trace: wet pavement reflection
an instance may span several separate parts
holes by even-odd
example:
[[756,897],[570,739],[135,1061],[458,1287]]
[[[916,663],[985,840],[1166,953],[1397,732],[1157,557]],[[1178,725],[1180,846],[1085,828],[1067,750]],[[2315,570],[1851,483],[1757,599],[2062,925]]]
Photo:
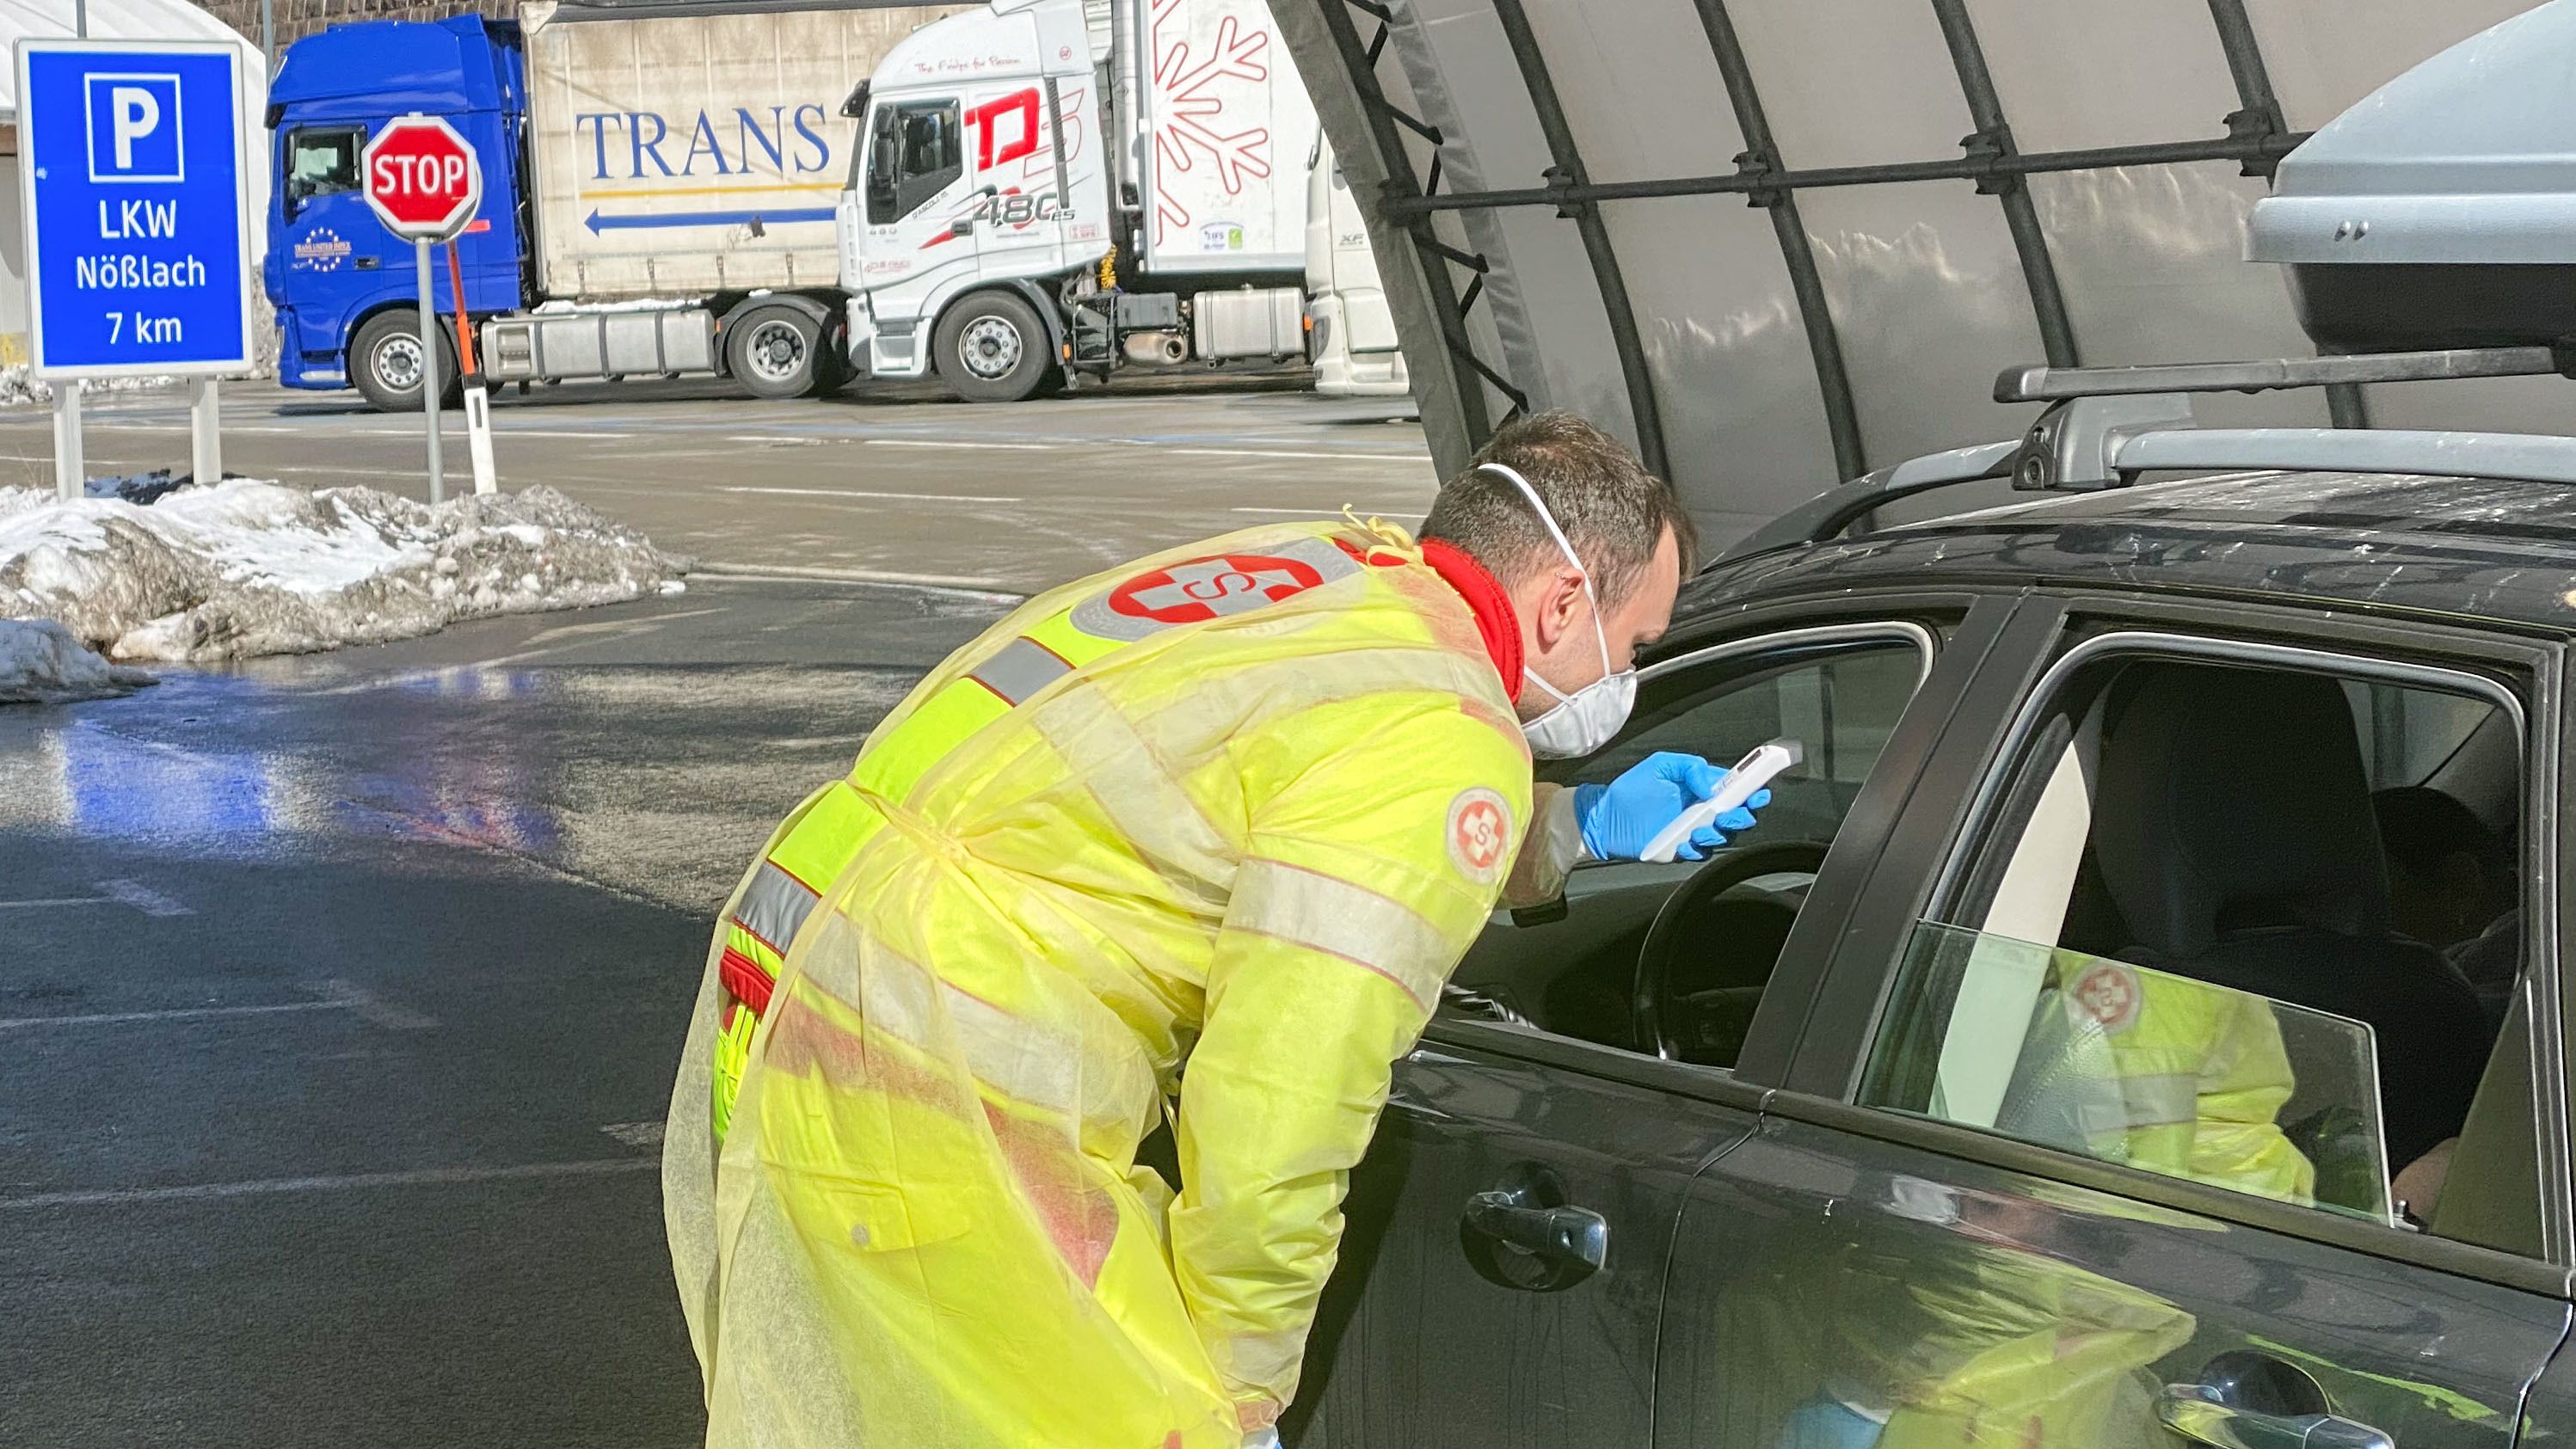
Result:
[[184,673],[129,699],[0,714],[0,1225],[16,1248],[0,1265],[0,1354],[15,1382],[0,1400],[0,1444],[257,1443],[268,1445],[680,1446],[700,1435],[695,1378],[660,1242],[655,1143],[714,911],[778,818],[817,783],[846,769],[866,731],[925,668],[1002,611],[993,598],[907,589],[727,582],[620,609],[482,623],[403,645]]

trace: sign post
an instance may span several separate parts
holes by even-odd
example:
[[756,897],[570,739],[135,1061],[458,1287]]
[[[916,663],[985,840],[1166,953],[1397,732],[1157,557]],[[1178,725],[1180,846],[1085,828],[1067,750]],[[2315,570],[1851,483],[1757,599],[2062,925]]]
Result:
[[175,374],[192,379],[194,476],[210,482],[222,476],[213,377],[249,371],[252,355],[250,217],[238,50],[231,43],[23,38],[16,43],[22,220],[28,284],[31,372],[54,387],[57,487],[62,497],[77,498],[85,484],[80,431],[80,384],[89,377]]
[[442,433],[438,413],[443,385],[438,364],[438,329],[434,308],[432,265],[433,242],[425,235],[415,239],[423,408],[429,500],[433,505],[443,501]]
[[447,262],[456,309],[455,318],[471,464],[478,496],[497,492],[497,477],[493,457],[487,385],[477,363],[472,327],[466,305],[458,244],[452,240],[447,243]]
[[418,343],[431,503],[443,502],[443,477],[438,409],[441,387],[438,362],[439,332],[434,309],[432,247],[461,233],[479,206],[483,186],[478,159],[463,138],[442,118],[413,112],[388,122],[365,147],[361,160],[364,195],[372,210],[392,233],[414,242],[419,310]]

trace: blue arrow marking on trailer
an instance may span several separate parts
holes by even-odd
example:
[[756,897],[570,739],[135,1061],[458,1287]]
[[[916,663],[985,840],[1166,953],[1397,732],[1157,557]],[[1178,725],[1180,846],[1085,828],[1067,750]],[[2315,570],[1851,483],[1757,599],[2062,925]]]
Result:
[[834,219],[833,207],[764,210],[676,212],[633,215],[604,215],[594,208],[583,224],[595,234],[609,229],[638,229],[750,224],[770,224],[827,221]]

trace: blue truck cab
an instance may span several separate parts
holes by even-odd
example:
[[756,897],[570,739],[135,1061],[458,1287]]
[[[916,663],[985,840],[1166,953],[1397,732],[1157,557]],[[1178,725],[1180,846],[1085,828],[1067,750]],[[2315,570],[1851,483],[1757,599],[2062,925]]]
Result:
[[[468,314],[478,317],[520,309],[528,301],[529,249],[525,187],[526,83],[518,25],[469,15],[436,22],[368,22],[334,26],[291,46],[268,94],[273,174],[263,283],[281,331],[280,382],[317,390],[360,386],[379,407],[418,406],[419,352],[415,247],[385,229],[362,194],[361,153],[375,131],[397,116],[418,112],[444,117],[478,153],[484,181],[482,205],[457,242]],[[457,302],[442,249],[432,249],[435,306],[451,318],[438,341],[441,378],[456,378],[452,316]],[[410,385],[385,397],[378,393],[407,378]]]

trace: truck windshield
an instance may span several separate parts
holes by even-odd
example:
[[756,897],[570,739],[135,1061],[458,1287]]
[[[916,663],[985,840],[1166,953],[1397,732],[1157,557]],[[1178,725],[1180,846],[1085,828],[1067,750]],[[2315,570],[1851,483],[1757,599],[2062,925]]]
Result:
[[359,158],[366,137],[363,129],[355,127],[300,128],[289,134],[285,164],[285,202],[290,212],[311,198],[358,189]]

